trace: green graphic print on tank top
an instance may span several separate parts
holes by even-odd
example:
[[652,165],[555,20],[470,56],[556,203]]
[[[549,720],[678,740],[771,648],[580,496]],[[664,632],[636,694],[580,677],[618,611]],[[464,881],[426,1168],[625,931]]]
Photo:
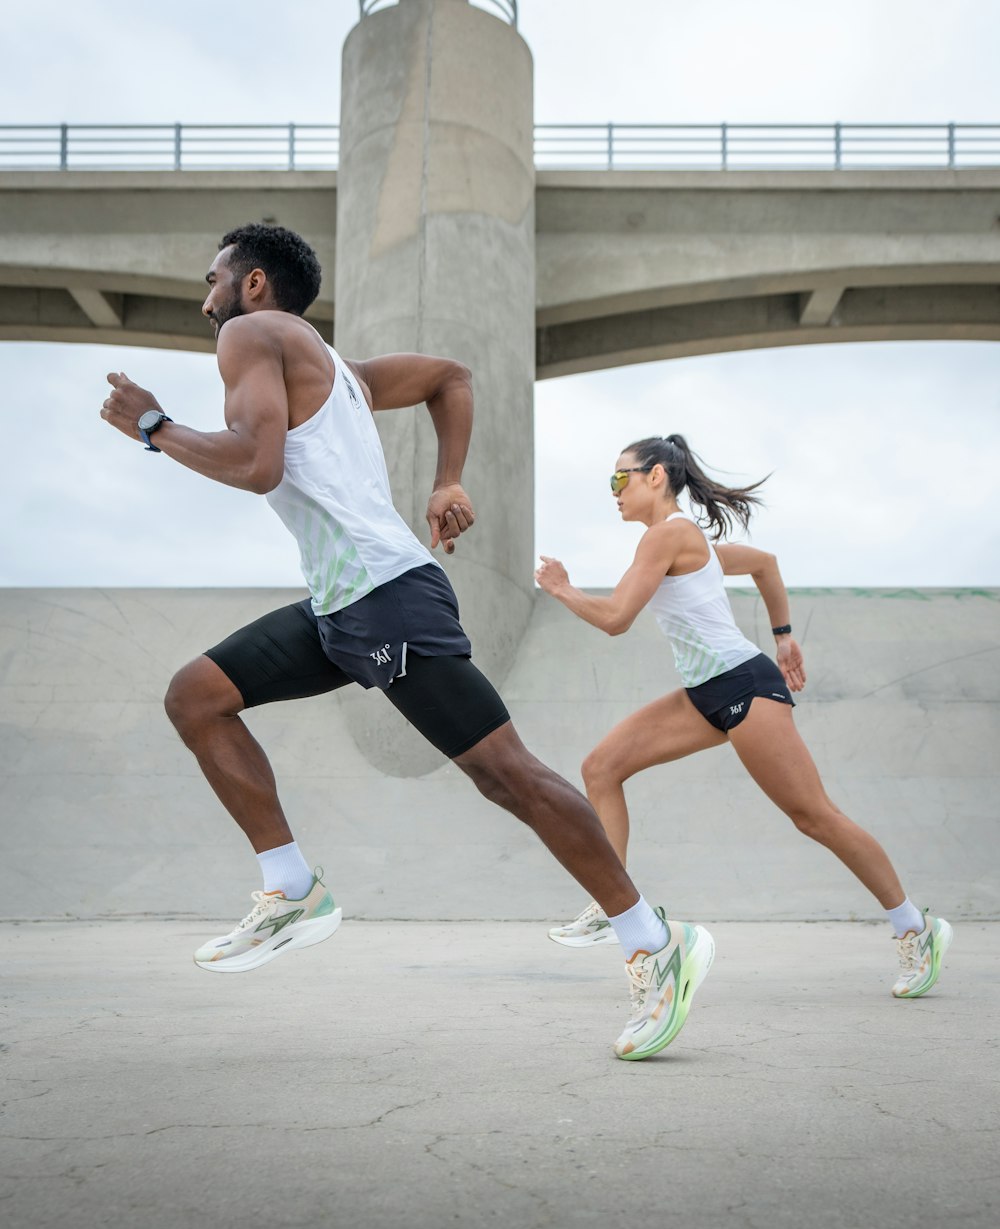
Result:
[[660,627],[669,640],[674,653],[675,664],[684,686],[688,688],[697,686],[731,669],[725,657],[706,640],[699,636],[696,628],[681,618],[664,617],[659,620]]
[[320,506],[296,492],[296,498],[284,500],[283,518],[299,543],[301,568],[313,599],[313,608],[316,615],[331,613],[352,603],[372,590],[375,585],[359,556],[357,548],[340,525]]

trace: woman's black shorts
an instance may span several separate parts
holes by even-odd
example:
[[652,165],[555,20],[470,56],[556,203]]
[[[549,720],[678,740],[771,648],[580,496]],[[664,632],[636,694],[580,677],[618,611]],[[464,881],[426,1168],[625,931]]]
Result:
[[749,711],[752,700],[758,696],[794,706],[794,701],[781,673],[776,664],[763,653],[695,687],[685,689],[687,694],[698,711],[717,729],[726,732],[739,725]]
[[444,572],[435,564],[405,573],[347,608],[352,613],[349,621],[314,614],[308,599],[271,612],[234,633],[205,653],[237,687],[247,707],[323,694],[355,682],[382,689],[387,698],[424,737],[450,759],[461,755],[509,720],[509,713],[492,685],[471,662],[469,642],[458,620],[457,604]]

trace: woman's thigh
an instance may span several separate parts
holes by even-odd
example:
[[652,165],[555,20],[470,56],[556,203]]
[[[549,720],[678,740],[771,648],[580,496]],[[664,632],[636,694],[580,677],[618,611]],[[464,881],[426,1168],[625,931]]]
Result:
[[613,728],[589,755],[586,762],[592,771],[610,771],[622,781],[649,767],[679,759],[699,751],[724,744],[727,740],[725,734],[714,727],[697,711],[684,691],[678,690],[645,706]]
[[755,696],[746,716],[740,724],[729,731],[729,739],[744,766],[756,783],[775,804],[789,815],[800,815],[831,805],[812,757],[794,723],[792,708],[787,704]]

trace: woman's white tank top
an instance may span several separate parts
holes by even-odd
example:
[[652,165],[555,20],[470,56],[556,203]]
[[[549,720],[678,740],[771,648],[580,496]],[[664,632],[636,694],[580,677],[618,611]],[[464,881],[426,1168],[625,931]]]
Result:
[[[722,567],[712,544],[705,536],[710,558],[701,569],[684,575],[664,577],[649,604],[661,629],[670,641],[678,671],[686,688],[697,686],[757,656],[762,651],[738,630],[724,586]],[[680,519],[694,520],[681,512],[675,512],[666,520]]]
[[339,355],[330,347],[335,366],[334,384],[327,402],[308,421],[286,432],[283,481],[265,497],[299,544],[302,571],[311,593],[314,614],[327,614],[345,608],[374,589],[413,568],[437,562],[415,536],[392,503],[384,455],[372,415],[359,385]]

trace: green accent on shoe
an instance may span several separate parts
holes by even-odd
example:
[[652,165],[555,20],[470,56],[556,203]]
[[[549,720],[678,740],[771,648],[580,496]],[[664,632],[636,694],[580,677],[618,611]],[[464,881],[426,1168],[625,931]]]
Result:
[[273,918],[265,919],[255,927],[255,933],[267,929],[272,929],[272,937],[277,934],[285,927],[301,918],[305,911],[301,909],[290,911]]

